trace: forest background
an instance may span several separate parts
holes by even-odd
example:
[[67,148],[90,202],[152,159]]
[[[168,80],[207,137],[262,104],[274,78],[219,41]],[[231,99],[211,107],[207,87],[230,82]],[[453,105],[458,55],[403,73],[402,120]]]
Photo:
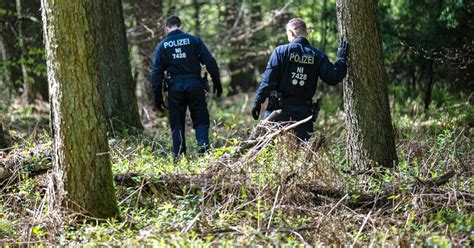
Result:
[[[473,81],[474,3],[467,0],[379,1],[378,8],[385,68],[388,74],[390,105],[397,138],[397,151],[401,161],[398,170],[377,178],[350,174],[345,155],[344,111],[341,84],[333,88],[319,83],[317,94],[323,97],[322,111],[316,124],[317,130],[316,141],[324,137],[321,154],[314,158],[321,166],[308,168],[297,162],[284,166],[269,166],[264,169],[269,181],[244,184],[213,204],[206,192],[180,186],[163,194],[140,186],[128,187],[117,185],[121,211],[127,221],[93,225],[87,222],[68,220],[53,228],[38,212],[45,184],[40,171],[50,167],[50,145],[48,89],[41,17],[40,0],[6,0],[0,6],[1,37],[0,124],[2,147],[2,155],[5,159],[22,158],[17,174],[20,180],[1,184],[3,193],[0,220],[0,237],[10,242],[108,242],[176,242],[193,243],[232,242],[272,244],[279,242],[325,243],[370,242],[417,242],[435,244],[467,244],[473,241],[472,191],[473,159],[471,145],[474,121],[472,100]],[[252,121],[249,109],[269,56],[275,47],[287,43],[284,25],[290,18],[299,17],[306,21],[310,30],[309,41],[334,61],[339,38],[335,0],[255,1],[137,1],[124,0],[122,4],[132,68],[141,119],[146,131],[139,135],[133,135],[133,129],[124,129],[109,135],[114,174],[138,174],[153,178],[174,173],[187,175],[210,170],[219,156],[235,153],[235,145],[250,135],[257,123]],[[184,23],[184,31],[200,36],[215,56],[221,69],[225,97],[219,99],[209,96],[214,151],[207,157],[187,160],[175,166],[167,158],[170,141],[166,115],[155,113],[149,81],[151,60],[154,47],[165,35],[162,23],[170,14],[179,15]],[[410,186],[413,179],[432,180],[452,169],[456,171],[455,178],[435,191],[424,195],[411,187],[390,196],[390,204],[384,208],[351,207],[350,198],[358,198],[357,194],[342,195],[337,199],[312,197],[301,199],[305,205],[293,199],[292,183],[282,179],[283,175],[307,175],[308,182],[324,181],[336,188],[345,189],[358,186],[364,192],[371,193],[379,191],[387,184]],[[260,164],[273,164],[288,151],[270,150],[259,155]],[[421,203],[412,203],[418,198],[428,197]],[[290,189],[283,193],[278,190],[284,185]],[[251,172],[244,179],[256,177]],[[321,217],[329,212],[333,218]],[[224,209],[216,208],[224,201]],[[273,190],[267,193],[265,185]],[[212,217],[204,218],[202,212]]]

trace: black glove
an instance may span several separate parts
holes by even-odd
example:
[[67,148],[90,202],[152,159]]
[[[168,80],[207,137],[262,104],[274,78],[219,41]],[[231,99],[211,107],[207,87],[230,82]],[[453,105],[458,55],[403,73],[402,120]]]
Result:
[[347,60],[348,54],[348,43],[341,38],[340,40],[340,44],[337,51],[337,57],[340,59]]
[[163,112],[165,107],[163,97],[160,95],[155,95],[155,105],[158,110],[158,111]]
[[213,90],[213,92],[217,95],[215,96],[220,97],[222,95],[223,91],[221,83],[214,83]]
[[260,113],[261,109],[261,103],[257,101],[256,101],[253,106],[252,111],[252,118],[253,116],[254,120],[258,120],[259,118]]

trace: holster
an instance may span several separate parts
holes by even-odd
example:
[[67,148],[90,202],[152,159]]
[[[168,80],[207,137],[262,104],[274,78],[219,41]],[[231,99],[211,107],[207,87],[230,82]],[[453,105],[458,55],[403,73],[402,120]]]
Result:
[[168,91],[172,81],[171,77],[171,73],[170,72],[166,72],[165,76],[163,80],[163,91],[166,92]]
[[202,76],[200,80],[206,92],[209,92],[209,87],[208,74],[209,73],[205,72],[203,78]]
[[276,91],[270,91],[270,95],[268,99],[267,111],[272,111],[276,110],[281,109],[281,93],[279,93]]
[[314,122],[316,121],[320,110],[321,104],[321,98],[318,98],[315,103],[312,103],[311,105],[312,115],[313,113],[312,121]]

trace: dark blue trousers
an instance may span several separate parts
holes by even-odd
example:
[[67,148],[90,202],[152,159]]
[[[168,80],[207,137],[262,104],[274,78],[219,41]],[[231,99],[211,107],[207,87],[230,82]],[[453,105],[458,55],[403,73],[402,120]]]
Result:
[[[312,111],[310,106],[302,105],[304,106],[286,105],[282,107],[282,112],[274,121],[278,122],[295,121],[299,121],[304,119],[312,115]],[[313,123],[311,120],[298,126],[294,130],[297,137],[302,140],[305,141],[309,140],[313,131]],[[265,111],[264,118],[268,117],[271,113],[271,111]]]
[[170,86],[168,94],[169,120],[172,133],[173,147],[173,153],[177,156],[186,153],[185,128],[186,119],[185,118],[187,108],[189,108],[193,126],[196,132],[197,144],[200,152],[206,151],[209,146],[209,128],[210,124],[209,117],[205,95],[205,91],[204,87],[199,79],[189,79],[185,80],[175,80]]

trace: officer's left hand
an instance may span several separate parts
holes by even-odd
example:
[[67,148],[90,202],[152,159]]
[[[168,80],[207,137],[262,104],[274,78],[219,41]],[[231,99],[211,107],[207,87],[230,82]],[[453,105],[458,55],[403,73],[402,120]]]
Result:
[[259,118],[260,113],[261,109],[261,103],[257,102],[255,102],[252,109],[252,118],[253,116],[254,120],[258,120]]
[[223,92],[222,86],[219,82],[218,84],[214,84],[213,91],[216,95],[218,97],[220,97],[221,96]]
[[346,60],[348,56],[348,44],[346,40],[345,42],[341,36],[340,43],[340,44],[337,51],[337,56],[338,58]]

